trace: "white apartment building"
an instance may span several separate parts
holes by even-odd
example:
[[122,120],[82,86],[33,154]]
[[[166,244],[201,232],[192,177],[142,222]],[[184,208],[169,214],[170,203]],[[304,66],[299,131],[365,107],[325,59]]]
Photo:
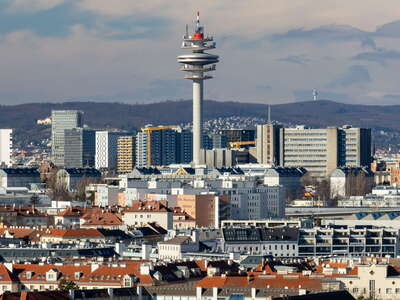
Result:
[[122,136],[127,135],[126,133],[118,132],[100,131],[96,131],[96,137],[95,160],[95,169],[104,169],[115,170],[117,166],[117,143],[118,137]]
[[362,299],[376,299],[389,300],[400,299],[400,276],[395,274],[391,275],[389,268],[389,264],[376,262],[376,263],[370,262],[372,263],[357,265],[358,271],[356,275],[339,277],[337,279],[343,282],[346,288],[355,298],[359,299],[363,297]]
[[12,141],[12,129],[0,129],[0,164],[4,164],[6,166],[11,166],[11,161]]

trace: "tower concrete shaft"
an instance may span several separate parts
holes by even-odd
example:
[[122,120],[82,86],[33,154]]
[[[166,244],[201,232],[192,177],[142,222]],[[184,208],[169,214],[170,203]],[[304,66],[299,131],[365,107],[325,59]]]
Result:
[[193,165],[200,165],[200,150],[202,146],[202,132],[203,116],[202,112],[203,108],[203,79],[194,79],[193,82],[193,126],[192,130],[193,134]]
[[[182,49],[192,50],[190,54],[178,56],[178,62],[183,65],[180,70],[191,73],[183,77],[193,81],[193,161],[193,165],[197,167],[200,163],[200,153],[202,145],[202,133],[203,111],[203,90],[204,80],[212,78],[211,76],[207,75],[207,72],[214,71],[219,58],[220,57],[204,52],[207,50],[214,49],[216,45],[211,36],[205,36],[204,32],[204,28],[200,25],[199,14],[197,14],[196,26],[193,34],[189,35],[187,28],[186,33],[183,38]],[[211,64],[211,66],[206,66]]]

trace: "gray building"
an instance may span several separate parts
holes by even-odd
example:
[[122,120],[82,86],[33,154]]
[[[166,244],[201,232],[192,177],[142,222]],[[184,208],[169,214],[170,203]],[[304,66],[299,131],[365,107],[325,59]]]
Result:
[[258,163],[263,164],[280,165],[280,155],[279,157],[280,149],[280,130],[283,126],[272,124],[266,124],[264,125],[257,125],[256,153]]
[[56,174],[57,183],[66,187],[67,190],[72,191],[76,189],[80,181],[83,179],[100,180],[101,178],[101,173],[97,169],[91,168],[67,168],[65,169],[60,169]]
[[73,129],[68,129],[64,131],[64,139],[65,143],[64,150],[64,166],[67,168],[72,168],[95,167],[95,153],[96,133],[94,130],[79,128],[75,128]]
[[299,196],[302,186],[301,180],[303,176],[307,173],[306,169],[299,167],[277,167],[273,168],[265,169],[264,178],[264,184],[270,186],[282,185],[285,189],[286,199],[292,200]]
[[75,110],[53,110],[51,115],[52,123],[52,152],[51,154],[53,163],[57,166],[64,167],[64,147],[65,143],[64,134],[64,130],[69,129],[78,128],[83,126],[83,121],[82,112]]
[[280,165],[286,167],[303,167],[308,171],[311,176],[318,178],[326,178],[334,170],[339,167],[354,167],[369,166],[371,159],[371,130],[362,128],[352,128],[349,126],[339,127],[330,127],[319,129],[312,129],[302,126],[298,126],[294,128],[280,128],[280,158],[279,156]]
[[30,190],[31,184],[40,184],[41,180],[40,179],[40,174],[37,169],[33,168],[4,168],[0,170],[0,186],[4,188],[19,187],[26,187]]
[[229,168],[239,164],[248,164],[251,160],[251,156],[248,149],[241,149],[215,148],[213,149],[201,149],[200,156],[200,163],[208,167],[213,168],[225,168],[223,167]]

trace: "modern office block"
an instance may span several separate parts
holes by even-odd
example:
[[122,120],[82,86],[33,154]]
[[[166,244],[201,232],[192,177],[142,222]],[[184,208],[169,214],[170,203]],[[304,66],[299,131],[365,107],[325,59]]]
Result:
[[282,126],[273,124],[267,124],[263,125],[257,125],[256,154],[257,159],[258,163],[264,164],[279,165],[280,163],[279,157],[280,145],[280,141],[279,136]]
[[65,168],[73,168],[94,167],[95,163],[95,132],[94,130],[79,128],[65,130],[64,135],[64,164]]
[[[332,171],[339,167],[369,167],[371,160],[371,130],[363,128],[353,128],[349,126],[337,127],[331,127],[315,129],[306,128],[305,126],[298,126],[294,128],[280,128],[279,135],[279,157],[270,156],[282,166],[287,167],[304,167],[312,177],[323,179],[330,175]],[[262,149],[257,153],[265,153],[266,150],[268,159],[268,146],[271,150],[272,140],[266,143],[266,148],[259,145]],[[263,159],[260,155],[258,159]]]
[[0,129],[0,165],[6,166],[10,166],[11,165],[11,161],[12,141],[12,129]]
[[53,110],[51,115],[52,123],[52,159],[53,163],[57,166],[64,167],[64,147],[65,143],[64,136],[64,131],[68,129],[81,128],[83,124],[82,112],[75,110]]

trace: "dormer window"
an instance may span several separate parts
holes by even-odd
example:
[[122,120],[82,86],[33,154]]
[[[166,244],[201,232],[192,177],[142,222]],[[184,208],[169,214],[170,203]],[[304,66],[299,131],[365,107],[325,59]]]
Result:
[[74,280],[80,280],[81,274],[80,272],[75,272],[74,275]]

